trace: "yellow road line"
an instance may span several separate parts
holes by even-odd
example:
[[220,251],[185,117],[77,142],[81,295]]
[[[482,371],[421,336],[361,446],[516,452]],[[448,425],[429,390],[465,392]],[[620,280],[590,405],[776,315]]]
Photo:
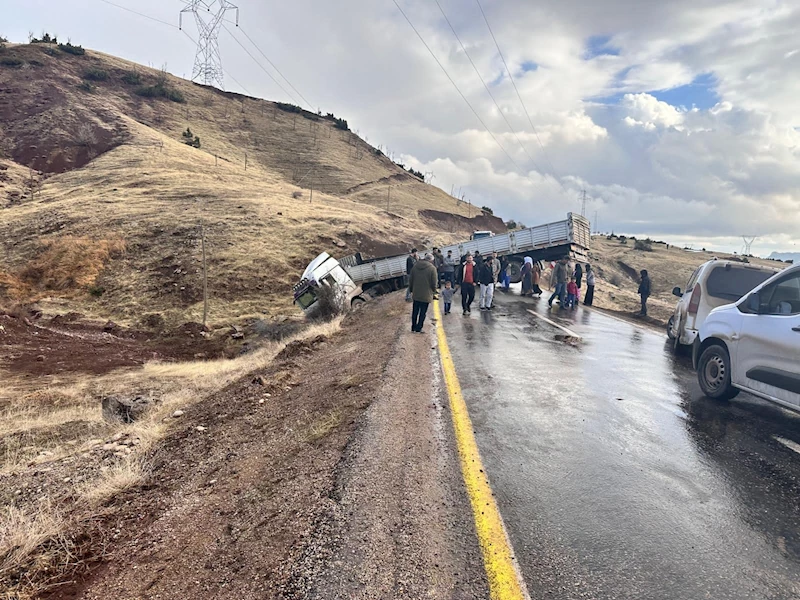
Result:
[[[529,600],[529,595],[514,557],[513,551],[480,457],[467,407],[462,394],[441,320],[436,328],[443,373],[448,393],[456,440],[463,477],[472,508],[477,534],[483,557],[492,600]],[[435,314],[439,315],[439,301],[434,301]]]

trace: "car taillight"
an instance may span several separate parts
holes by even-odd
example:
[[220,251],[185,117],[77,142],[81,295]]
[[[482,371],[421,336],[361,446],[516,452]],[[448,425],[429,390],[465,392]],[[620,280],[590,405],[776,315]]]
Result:
[[701,287],[698,282],[694,287],[690,301],[688,309],[688,313],[692,315],[696,315],[698,311],[702,293],[701,291]]

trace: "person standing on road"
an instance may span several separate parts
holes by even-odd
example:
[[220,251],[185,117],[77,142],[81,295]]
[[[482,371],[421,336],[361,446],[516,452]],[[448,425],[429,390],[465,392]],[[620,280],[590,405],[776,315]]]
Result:
[[498,259],[497,252],[492,252],[491,258],[490,262],[493,276],[492,292],[490,300],[488,307],[489,309],[493,308],[494,291],[496,291],[501,274],[502,268],[500,260]]
[[437,271],[437,287],[441,285],[443,273],[444,258],[439,248],[433,248],[433,263]]
[[532,290],[531,295],[533,296],[535,294],[541,298],[542,291],[539,285],[541,278],[542,267],[541,266],[540,261],[533,262],[532,275]]
[[433,301],[437,288],[437,272],[433,262],[433,255],[426,254],[425,259],[416,262],[413,267],[409,279],[409,289],[412,295],[413,300],[412,317],[412,332],[421,333],[429,305]]
[[584,306],[592,306],[593,302],[594,291],[595,283],[595,272],[592,268],[591,265],[587,264],[586,269],[586,279],[587,289],[584,302]]
[[574,275],[576,282],[577,288],[581,288],[582,281],[583,275],[583,269],[581,264],[577,261],[575,268]]
[[477,273],[477,266],[473,261],[471,254],[467,254],[466,259],[462,267],[461,290],[463,315],[466,315],[471,312],[471,305],[474,300],[475,294],[475,289],[474,285],[476,281]]
[[510,262],[504,256],[501,260],[501,276],[502,288],[507,292],[510,288],[510,273],[511,267]]
[[641,311],[638,316],[647,316],[647,301],[651,293],[651,282],[647,270],[640,270],[641,282],[637,292],[641,298]]
[[445,287],[442,289],[441,294],[444,306],[444,315],[450,314],[451,311],[452,299],[454,295],[454,290],[452,287],[452,282],[448,280],[449,281],[445,281]]
[[453,256],[451,250],[448,250],[446,257],[444,257],[443,268],[443,276],[446,283],[448,281],[454,284],[454,276],[455,272],[456,260]]
[[409,302],[412,300],[411,294],[410,283],[410,276],[413,268],[418,259],[417,250],[416,248],[413,248],[407,258],[406,267],[406,272],[409,279],[409,286],[407,289],[406,297],[406,301]]
[[567,285],[567,301],[566,305],[572,309],[576,308],[578,300],[579,289],[576,282],[576,278],[573,276],[570,281]]
[[567,265],[568,261],[568,257],[564,257],[556,263],[554,270],[553,277],[555,281],[555,290],[554,292],[548,301],[548,305],[552,307],[554,299],[558,298],[560,306],[564,307],[566,300],[566,290],[568,275],[568,270]]
[[532,284],[533,262],[531,258],[526,256],[521,270],[522,282],[522,287],[521,296],[525,296],[532,295]]
[[480,303],[479,301],[480,310],[490,310],[493,293],[494,284],[493,283],[493,274],[491,262],[491,258],[487,258],[478,268],[478,278],[480,285]]

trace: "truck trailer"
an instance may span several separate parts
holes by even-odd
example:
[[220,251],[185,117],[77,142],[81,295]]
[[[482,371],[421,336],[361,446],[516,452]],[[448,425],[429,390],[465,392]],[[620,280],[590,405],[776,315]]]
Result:
[[[322,253],[307,266],[300,280],[293,288],[294,301],[309,315],[315,312],[319,286],[330,286],[339,289],[346,305],[357,307],[371,297],[401,289],[406,286],[406,266],[407,254],[364,260],[359,253],[338,260],[326,253]],[[591,235],[589,221],[583,216],[569,213],[564,220],[497,235],[480,237],[439,248],[445,256],[449,250],[459,259],[468,253],[485,255],[497,251],[498,256],[507,258],[511,267],[511,282],[516,283],[521,280],[521,269],[526,255],[535,260],[549,261],[568,256],[577,261],[586,262]]]

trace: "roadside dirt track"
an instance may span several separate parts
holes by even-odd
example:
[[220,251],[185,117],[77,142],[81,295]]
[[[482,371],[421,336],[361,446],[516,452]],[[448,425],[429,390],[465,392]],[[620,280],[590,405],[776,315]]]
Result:
[[[60,587],[50,598],[204,598],[446,598],[486,597],[482,565],[448,432],[449,417],[432,395],[432,338],[406,333],[408,307],[399,293],[369,305],[347,321],[337,336],[289,346],[266,372],[255,373],[189,409],[180,425],[150,457],[151,478],[146,487],[116,499],[120,510],[108,526],[106,554],[83,579]],[[261,374],[267,386],[252,380]]]

